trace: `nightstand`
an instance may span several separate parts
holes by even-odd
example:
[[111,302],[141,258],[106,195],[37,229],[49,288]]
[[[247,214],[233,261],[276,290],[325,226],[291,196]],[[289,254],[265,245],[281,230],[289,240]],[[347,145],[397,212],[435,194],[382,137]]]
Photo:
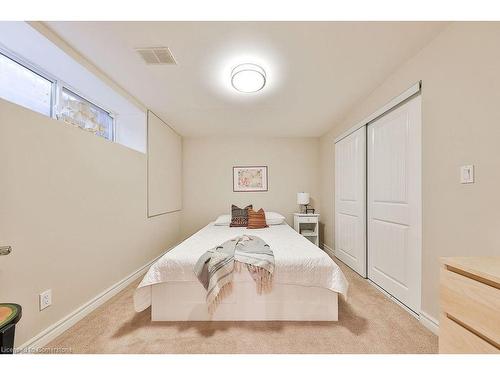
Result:
[[300,234],[308,239],[317,246],[319,247],[319,214],[312,214],[294,213],[294,230]]

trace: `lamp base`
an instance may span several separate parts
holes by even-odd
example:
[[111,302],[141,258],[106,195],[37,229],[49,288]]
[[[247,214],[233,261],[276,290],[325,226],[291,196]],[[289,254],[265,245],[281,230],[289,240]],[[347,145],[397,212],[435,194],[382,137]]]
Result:
[[301,214],[307,214],[311,213],[313,214],[315,213],[315,209],[313,208],[309,208],[309,205],[307,204],[303,205],[300,205],[301,208],[300,211]]

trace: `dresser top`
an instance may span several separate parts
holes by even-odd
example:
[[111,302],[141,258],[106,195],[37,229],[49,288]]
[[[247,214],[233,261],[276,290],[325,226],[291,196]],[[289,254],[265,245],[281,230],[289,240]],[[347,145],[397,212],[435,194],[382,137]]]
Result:
[[482,279],[488,280],[492,282],[500,285],[500,257],[488,256],[483,257],[449,257],[441,258],[441,262],[445,265],[458,269]]
[[294,216],[313,217],[318,217],[321,215],[318,213],[313,213],[315,214],[309,213],[310,214],[300,213],[294,213]]

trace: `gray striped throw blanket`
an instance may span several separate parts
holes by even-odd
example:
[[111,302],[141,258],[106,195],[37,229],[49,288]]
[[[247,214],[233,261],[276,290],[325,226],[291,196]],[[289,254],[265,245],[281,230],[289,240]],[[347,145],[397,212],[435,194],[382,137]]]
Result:
[[274,256],[272,251],[269,246],[263,240],[258,237],[249,235],[242,235],[228,241],[208,251],[201,256],[194,267],[194,271],[199,280],[207,291],[206,299],[209,312],[211,315],[222,299],[230,293],[232,288],[233,272],[241,270],[241,266],[245,264],[256,284],[257,294],[269,292],[272,286],[272,275],[274,271]]

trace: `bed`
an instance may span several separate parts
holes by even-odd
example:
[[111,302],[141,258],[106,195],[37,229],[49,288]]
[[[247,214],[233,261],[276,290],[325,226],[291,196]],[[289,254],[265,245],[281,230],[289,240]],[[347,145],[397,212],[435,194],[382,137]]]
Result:
[[[139,312],[151,306],[151,320],[156,321],[247,321],[270,320],[305,321],[338,321],[338,294],[346,296],[348,284],[341,270],[326,253],[295,231],[287,224],[274,225],[261,229],[250,229],[216,225],[210,223],[167,253],[152,265],[135,292],[134,297],[135,310]],[[204,252],[230,239],[243,234],[251,234],[259,237],[269,244],[274,253],[275,265],[272,292],[261,295],[257,294],[255,284],[248,272],[244,270],[234,275],[232,292],[217,308],[214,314],[210,315],[205,302],[206,291],[197,279],[193,271],[194,264]]]

